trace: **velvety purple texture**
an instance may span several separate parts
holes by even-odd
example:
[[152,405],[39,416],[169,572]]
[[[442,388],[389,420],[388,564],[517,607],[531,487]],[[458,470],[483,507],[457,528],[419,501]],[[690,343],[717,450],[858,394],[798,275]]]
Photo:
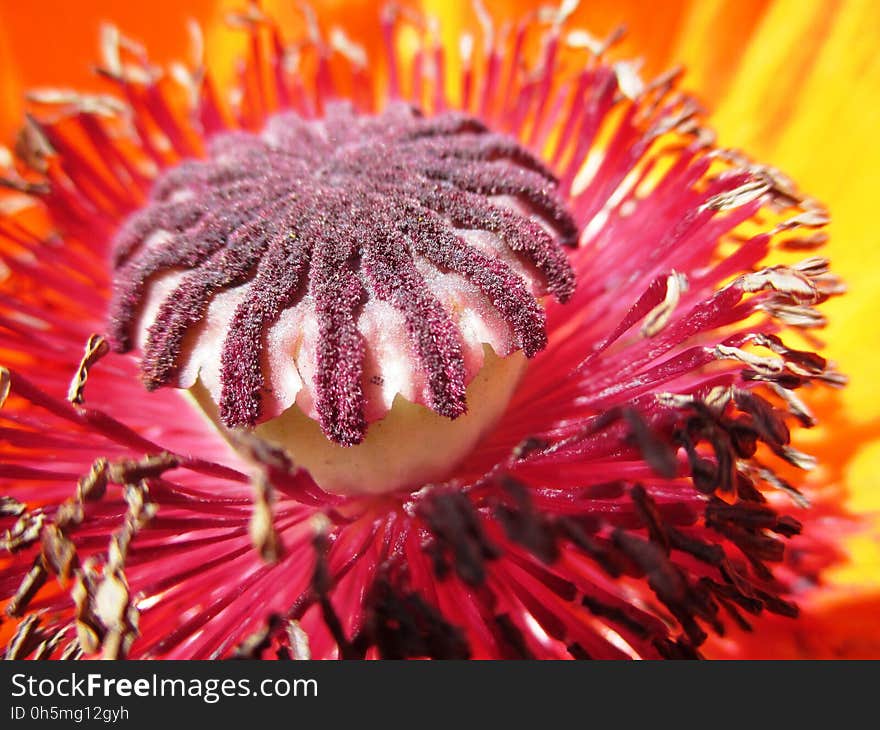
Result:
[[[556,189],[555,177],[533,156],[512,139],[490,132],[478,120],[454,112],[427,118],[410,106],[398,103],[377,116],[357,115],[348,105],[331,106],[322,120],[306,120],[291,112],[273,117],[261,134],[238,132],[214,136],[206,160],[188,161],[164,173],[154,184],[150,202],[119,229],[114,248],[114,295],[110,312],[110,336],[117,350],[130,350],[151,277],[173,270],[190,271],[165,299],[149,329],[141,366],[144,383],[149,390],[172,383],[180,367],[185,335],[203,318],[216,292],[252,282],[233,318],[222,349],[221,419],[228,427],[253,426],[260,419],[264,379],[260,361],[267,328],[308,292],[314,299],[320,334],[315,388],[320,425],[329,438],[341,444],[360,443],[366,430],[362,387],[364,344],[356,325],[359,310],[368,297],[387,301],[403,315],[411,342],[430,386],[430,408],[451,419],[465,412],[466,374],[458,331],[448,313],[426,285],[414,261],[463,276],[478,287],[509,324],[517,347],[530,357],[546,345],[544,310],[519,273],[473,246],[459,232],[462,228],[493,233],[542,276],[546,290],[564,302],[574,291],[574,274],[562,246],[575,244],[579,231]],[[517,210],[497,204],[493,195],[516,199]]]

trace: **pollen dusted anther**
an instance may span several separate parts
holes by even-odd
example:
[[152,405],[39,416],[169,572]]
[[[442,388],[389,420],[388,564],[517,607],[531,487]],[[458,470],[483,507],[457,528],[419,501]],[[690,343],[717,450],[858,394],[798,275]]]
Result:
[[[377,116],[358,115],[347,105],[330,106],[324,119],[309,122],[290,112],[271,118],[261,135],[241,132],[218,135],[211,142],[208,160],[183,162],[157,179],[150,203],[126,222],[114,241],[115,294],[110,311],[112,341],[120,352],[143,345],[142,376],[147,388],[180,384],[188,356],[208,339],[219,338],[219,417],[227,427],[250,427],[272,415],[264,406],[267,393],[286,389],[272,378],[272,354],[266,352],[269,329],[292,307],[306,307],[289,358],[297,366],[286,382],[301,376],[299,405],[314,412],[326,437],[344,446],[362,442],[367,426],[364,384],[385,384],[381,372],[370,372],[368,362],[379,357],[358,324],[368,304],[382,302],[402,317],[410,358],[417,360],[417,400],[444,417],[455,418],[466,412],[465,388],[476,373],[464,350],[486,329],[506,328],[499,356],[520,348],[530,358],[546,345],[544,312],[538,298],[547,291],[563,302],[574,292],[574,275],[562,246],[576,243],[579,230],[556,190],[556,181],[544,165],[513,140],[490,132],[480,121],[454,112],[427,118],[407,104],[394,104]],[[235,291],[226,332],[212,332],[209,311],[213,299]],[[146,315],[157,279],[177,275]],[[463,306],[455,285],[469,289],[472,307]],[[309,346],[309,332],[314,332],[314,353]]]

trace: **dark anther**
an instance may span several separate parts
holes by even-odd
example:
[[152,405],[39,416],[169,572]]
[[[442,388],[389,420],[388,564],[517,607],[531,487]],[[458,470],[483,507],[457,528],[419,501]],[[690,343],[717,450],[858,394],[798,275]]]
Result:
[[591,558],[610,576],[614,578],[618,577],[625,572],[626,562],[616,551],[612,545],[601,539],[590,536],[576,521],[568,517],[560,517],[555,522],[559,536],[569,540]]
[[622,414],[631,431],[633,436],[646,462],[661,476],[671,478],[676,475],[678,467],[675,450],[663,439],[658,435],[638,412],[632,409],[626,409]]
[[739,458],[751,458],[755,453],[757,449],[759,435],[753,426],[753,420],[748,416],[741,416],[726,423],[726,428],[731,440],[732,445],[736,453]]
[[695,488],[701,493],[710,494],[716,490],[718,482],[717,469],[715,464],[698,453],[695,443],[683,429],[677,436],[686,452],[691,472],[691,478]]
[[506,613],[494,617],[493,633],[498,641],[503,657],[507,659],[533,659],[534,656],[528,647],[522,632]]
[[650,629],[623,608],[609,605],[588,595],[584,595],[581,601],[582,605],[588,609],[592,614],[600,618],[607,619],[613,623],[633,633],[640,638],[646,638],[650,633]]
[[806,380],[801,376],[785,371],[778,373],[769,374],[765,372],[759,372],[749,368],[743,368],[740,374],[743,379],[747,381],[758,381],[771,382],[789,390],[793,390],[802,386]]
[[768,580],[772,577],[760,564],[764,562],[781,562],[784,554],[784,543],[758,530],[751,528],[744,528],[730,522],[720,521],[707,518],[707,525],[734,543],[749,558],[754,562],[754,567],[765,575]]
[[317,533],[313,540],[316,556],[316,562],[312,580],[312,588],[313,598],[317,600],[325,625],[338,646],[340,659],[363,659],[364,653],[361,647],[355,646],[347,637],[341,621],[331,601],[330,592],[333,586],[333,582],[327,561],[327,555],[330,545],[328,537],[323,533]]
[[447,622],[436,608],[429,605],[416,593],[396,589],[387,576],[380,575],[373,583],[365,601],[368,614],[366,625],[356,643],[364,644],[367,640],[376,646],[383,659],[399,659],[425,657],[437,659],[467,659],[470,655],[470,646],[461,631]]
[[638,515],[647,528],[651,541],[660,547],[668,554],[670,547],[670,542],[666,527],[654,501],[641,484],[637,484],[630,489],[630,496],[635,505]]
[[553,523],[534,508],[526,486],[510,477],[503,477],[502,482],[503,491],[513,500],[512,506],[502,501],[495,505],[494,514],[504,529],[505,533],[510,540],[523,546],[544,563],[552,563],[559,555]]
[[548,441],[534,437],[530,437],[525,439],[517,445],[513,452],[513,460],[518,461],[525,460],[548,447]]
[[696,660],[702,658],[697,651],[690,643],[682,638],[673,641],[664,637],[658,637],[653,641],[654,646],[663,659],[676,660]]
[[270,648],[274,637],[282,624],[282,619],[278,614],[272,613],[266,619],[263,626],[257,631],[249,636],[236,647],[230,658],[236,660],[261,659],[265,651]]
[[672,527],[667,527],[666,532],[672,548],[689,554],[701,561],[711,565],[719,565],[724,558],[724,550],[720,545],[707,542],[686,534]]
[[573,659],[580,660],[591,660],[592,656],[578,643],[573,643],[565,647]]
[[458,490],[436,488],[420,502],[417,509],[419,514],[425,521],[433,537],[433,541],[428,549],[433,558],[436,572],[441,578],[449,569],[448,557],[452,557],[452,566],[459,577],[470,585],[479,585],[485,580],[485,561],[499,556],[498,548],[490,542],[483,530],[479,516],[469,498]]
[[717,618],[718,607],[708,592],[697,586],[691,585],[680,568],[673,564],[661,548],[653,543],[619,529],[613,532],[613,543],[636,563],[646,576],[650,587],[681,625],[691,643],[695,646],[702,644],[708,636],[695,620],[699,618],[709,623],[719,634],[723,633],[723,627]]
[[753,419],[753,427],[763,441],[769,444],[783,445],[790,443],[790,433],[780,413],[767,400],[756,394],[738,388],[734,394],[735,402],[741,410],[751,415]]

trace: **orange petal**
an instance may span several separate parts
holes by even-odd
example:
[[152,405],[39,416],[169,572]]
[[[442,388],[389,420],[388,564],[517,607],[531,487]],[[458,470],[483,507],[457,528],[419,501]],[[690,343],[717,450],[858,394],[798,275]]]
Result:
[[185,53],[188,42],[186,20],[192,18],[206,22],[212,15],[217,0],[189,0],[185,4],[171,0],[151,0],[147,2],[120,2],[113,0],[79,0],[73,3],[62,0],[41,0],[41,2],[12,2],[0,4],[0,90],[3,100],[0,110],[0,139],[8,140],[21,121],[22,106],[18,101],[23,90],[40,86],[55,86],[85,90],[108,90],[93,73],[92,67],[98,59],[99,28],[103,22],[111,22],[146,46],[155,62],[166,62]]
[[[828,350],[851,378],[851,385],[841,393],[837,408],[842,408],[850,424],[861,428],[861,441],[847,443],[838,432],[838,453],[827,454],[829,459],[844,455],[854,460],[845,475],[854,510],[880,509],[877,499],[880,468],[880,383],[874,358],[880,350],[880,330],[875,319],[880,308],[880,247],[876,245],[875,191],[880,188],[880,147],[875,140],[880,123],[880,59],[876,51],[876,33],[869,30],[880,28],[880,6],[868,0],[837,4],[776,0],[758,26],[729,91],[715,116],[722,138],[784,168],[809,192],[828,204],[832,215],[831,243],[825,252],[851,288],[848,295],[830,302],[824,310],[831,320],[827,333]],[[848,581],[856,575],[871,576],[877,556],[877,530],[873,539],[863,539],[849,545],[857,565],[840,574]]]
[[703,651],[710,658],[733,659],[876,659],[880,654],[880,635],[877,630],[877,617],[880,613],[880,591],[825,602],[820,605],[808,606],[801,617],[796,620],[775,617],[757,622],[753,633],[734,630],[726,639],[711,639]]

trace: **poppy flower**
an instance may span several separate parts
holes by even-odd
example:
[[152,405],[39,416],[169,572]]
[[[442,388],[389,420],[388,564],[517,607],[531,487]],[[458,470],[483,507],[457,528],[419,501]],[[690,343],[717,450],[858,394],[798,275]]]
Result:
[[214,63],[195,24],[189,60],[159,66],[138,41],[104,25],[97,71],[109,93],[43,86],[28,93],[29,112],[5,158],[0,236],[7,275],[0,300],[3,441],[4,635],[8,657],[672,658],[741,653],[752,625],[797,617],[799,599],[811,601],[852,527],[835,481],[803,478],[818,462],[799,446],[825,390],[846,380],[819,351],[825,304],[845,290],[823,255],[827,209],[777,169],[718,144],[699,102],[683,90],[679,70],[648,74],[618,46],[621,33],[591,34],[567,2],[503,19],[476,3],[467,25],[408,4],[384,6],[349,23],[339,10],[302,7],[286,20],[253,3],[225,16],[244,44],[208,39],[207,48],[242,57],[230,70]]

